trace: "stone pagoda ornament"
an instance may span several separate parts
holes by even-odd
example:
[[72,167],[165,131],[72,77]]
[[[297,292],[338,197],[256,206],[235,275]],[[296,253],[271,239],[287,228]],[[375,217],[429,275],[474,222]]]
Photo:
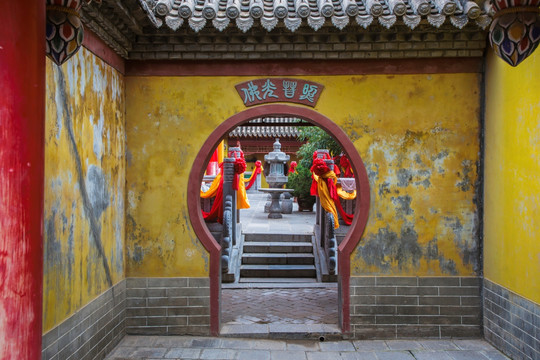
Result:
[[[268,218],[277,219],[282,218],[282,213],[292,213],[292,201],[290,198],[290,193],[294,191],[293,189],[284,189],[283,187],[288,181],[288,175],[287,163],[290,158],[290,156],[281,151],[281,145],[278,138],[273,145],[273,150],[263,157],[265,161],[264,172],[267,182],[271,188],[261,188],[259,191],[268,193],[271,197],[271,202],[269,205],[269,213]],[[281,204],[281,196],[282,194],[286,195],[283,200],[284,204]]]
[[[265,166],[265,172],[266,180],[271,188],[280,188],[287,183],[288,179],[285,169],[286,165],[290,158],[290,156],[281,151],[281,145],[278,138],[273,145],[273,150],[263,157],[266,163],[270,166]],[[269,171],[266,171],[267,167]]]
[[[84,29],[81,21],[79,11],[84,1],[88,4],[93,0],[46,0],[46,54],[56,65],[60,66],[70,58],[78,51],[82,44],[84,35]],[[96,3],[101,4],[101,0],[94,0]]]
[[492,9],[494,12],[493,21],[490,27],[489,38],[492,48],[499,57],[512,66],[516,66],[533,53],[540,42],[540,0],[495,0],[492,4]]

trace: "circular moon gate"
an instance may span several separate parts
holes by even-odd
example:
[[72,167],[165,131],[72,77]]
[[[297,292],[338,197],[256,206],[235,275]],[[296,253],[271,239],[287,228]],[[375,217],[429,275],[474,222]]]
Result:
[[219,335],[220,304],[220,281],[221,277],[220,258],[221,247],[215,240],[209,231],[201,214],[200,195],[200,183],[207,164],[214,150],[225,135],[237,126],[255,118],[267,116],[278,116],[297,117],[315,124],[329,133],[338,141],[350,159],[355,174],[357,193],[355,215],[350,229],[338,249],[338,267],[339,305],[340,323],[342,332],[346,333],[350,331],[350,300],[349,296],[350,264],[350,255],[360,240],[368,218],[370,197],[369,182],[364,164],[356,149],[344,131],[327,117],[313,110],[297,106],[273,104],[254,107],[233,115],[218,126],[210,135],[201,148],[196,157],[189,176],[187,193],[189,215],[192,225],[197,236],[210,255],[210,267],[209,271],[210,283],[210,331],[213,336]]

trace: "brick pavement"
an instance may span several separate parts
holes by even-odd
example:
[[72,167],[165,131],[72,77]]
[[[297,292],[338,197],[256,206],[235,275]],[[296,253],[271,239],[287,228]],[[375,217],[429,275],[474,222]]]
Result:
[[507,358],[483,339],[452,340],[369,340],[357,341],[349,340],[322,342],[310,340],[267,340],[174,336],[131,336],[127,335],[106,359],[110,360],[161,359],[208,359],[285,360],[289,359],[300,360],[414,360],[507,360]]
[[337,286],[320,288],[292,288],[282,289],[278,288],[262,289],[222,289],[222,324],[265,324],[269,323],[280,324],[338,324]]

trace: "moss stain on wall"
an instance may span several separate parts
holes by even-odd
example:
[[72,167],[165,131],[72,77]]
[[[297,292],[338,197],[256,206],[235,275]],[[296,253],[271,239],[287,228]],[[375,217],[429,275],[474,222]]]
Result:
[[[352,256],[352,275],[476,275],[479,269],[477,233],[478,222],[475,195],[478,189],[477,165],[479,160],[479,74],[428,74],[423,75],[316,76],[300,77],[323,84],[325,88],[315,109],[343,128],[363,158],[369,175],[371,194],[370,217],[361,241]],[[193,232],[187,213],[186,191],[188,178],[192,163],[201,146],[218,124],[245,108],[233,86],[254,77],[127,77],[128,150],[131,158],[127,171],[128,209],[127,271],[129,276],[208,276],[208,256]]]
[[44,293],[44,331],[51,329],[105,290],[125,277],[124,255],[125,117],[123,76],[83,48],[60,69],[47,60],[45,176]]

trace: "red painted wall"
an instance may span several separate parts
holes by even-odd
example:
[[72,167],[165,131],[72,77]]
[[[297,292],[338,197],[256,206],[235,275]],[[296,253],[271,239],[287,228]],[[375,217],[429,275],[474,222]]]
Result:
[[0,90],[0,359],[41,359],[42,313],[42,233],[44,142],[45,46],[45,1],[40,0],[24,1],[0,1]]

